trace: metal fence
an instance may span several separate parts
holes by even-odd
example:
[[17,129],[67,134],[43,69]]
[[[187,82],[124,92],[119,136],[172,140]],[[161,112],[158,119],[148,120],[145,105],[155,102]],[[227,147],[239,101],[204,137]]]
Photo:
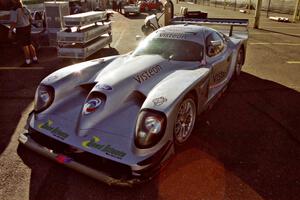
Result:
[[[235,10],[240,9],[249,9],[250,5],[250,9],[254,9],[256,5],[257,0],[185,0],[187,1],[199,4],[210,6],[218,7],[222,7],[225,9],[231,9]],[[262,3],[262,10],[269,12],[292,14],[294,13],[295,5],[296,0],[263,0]]]

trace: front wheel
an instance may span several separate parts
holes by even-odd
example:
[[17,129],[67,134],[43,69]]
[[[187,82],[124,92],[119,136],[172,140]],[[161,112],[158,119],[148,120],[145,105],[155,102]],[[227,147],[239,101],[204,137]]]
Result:
[[184,99],[179,105],[179,107],[178,111],[176,115],[174,128],[173,132],[174,136],[174,141],[176,145],[181,145],[185,143],[190,136],[193,130],[196,118],[196,106],[194,98],[192,95],[187,95]]

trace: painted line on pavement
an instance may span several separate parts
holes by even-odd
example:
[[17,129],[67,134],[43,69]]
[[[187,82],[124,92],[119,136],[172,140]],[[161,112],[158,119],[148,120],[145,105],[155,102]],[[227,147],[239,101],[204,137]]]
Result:
[[286,61],[287,64],[300,64],[300,61]]
[[275,43],[261,42],[256,42],[258,43],[253,42],[248,44],[253,45],[278,45],[293,46],[300,46],[300,43]]
[[256,43],[254,42],[252,43],[248,43],[251,45],[268,45],[272,43],[259,42]]
[[299,27],[278,27],[274,26],[272,27],[262,27],[260,28],[267,29],[299,29]]
[[[282,35],[282,33],[275,33],[269,32],[271,33],[265,32],[261,33],[263,32],[252,32],[249,34],[254,35]],[[291,35],[296,36],[300,36],[300,34],[297,34],[291,33]]]
[[122,39],[125,32],[125,30],[124,28],[120,35],[118,39],[113,46],[116,48],[117,48],[119,44],[121,39]]
[[277,45],[281,45],[294,46],[300,46],[300,43],[273,43],[271,44]]

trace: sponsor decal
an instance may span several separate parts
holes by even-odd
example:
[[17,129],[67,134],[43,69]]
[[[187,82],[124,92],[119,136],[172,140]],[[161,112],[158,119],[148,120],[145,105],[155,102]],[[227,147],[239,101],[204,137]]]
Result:
[[138,83],[141,83],[147,80],[153,76],[158,73],[162,70],[161,66],[157,65],[158,66],[151,67],[151,68],[147,70],[142,72],[142,73],[136,75],[134,78]]
[[106,84],[99,84],[95,87],[98,89],[107,90],[108,91],[112,91],[112,87]]
[[89,99],[85,104],[83,108],[83,113],[87,115],[88,114],[89,114],[93,112],[101,105],[102,101],[100,98],[91,98],[93,99]]
[[151,102],[153,102],[155,106],[160,106],[161,105],[165,102],[167,102],[167,99],[164,97],[161,97],[153,99],[153,101]]
[[185,39],[185,34],[179,33],[161,33],[160,32],[159,37],[163,38],[178,39]]
[[72,158],[70,158],[64,155],[60,154],[58,154],[55,159],[56,159],[57,162],[63,164],[70,163],[72,160]]
[[63,131],[58,127],[53,127],[52,124],[53,126],[53,121],[49,120],[47,122],[39,124],[38,127],[39,129],[43,129],[48,131],[52,133],[52,135],[62,140],[65,140],[69,135]]
[[110,145],[102,144],[100,144],[100,138],[96,136],[92,136],[94,137],[89,140],[87,140],[83,141],[81,145],[85,148],[90,149],[96,149],[103,152],[108,155],[115,158],[122,159],[126,154],[126,153],[121,151],[114,148]]

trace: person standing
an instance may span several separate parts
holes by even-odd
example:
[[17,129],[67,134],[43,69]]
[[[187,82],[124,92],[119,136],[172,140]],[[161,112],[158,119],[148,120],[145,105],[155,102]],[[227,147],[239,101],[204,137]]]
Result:
[[121,13],[122,15],[122,0],[117,0],[117,12]]
[[22,47],[24,53],[25,59],[25,61],[24,66],[28,66],[32,63],[30,62],[37,63],[38,63],[38,60],[35,49],[31,42],[31,22],[32,20],[30,12],[26,7],[24,7],[21,0],[13,0],[14,6],[10,16],[11,24],[9,34],[9,38],[10,36],[11,38],[13,29],[16,28],[16,37],[18,42]]
[[112,7],[113,11],[116,11],[117,7],[117,3],[116,0],[112,0]]

